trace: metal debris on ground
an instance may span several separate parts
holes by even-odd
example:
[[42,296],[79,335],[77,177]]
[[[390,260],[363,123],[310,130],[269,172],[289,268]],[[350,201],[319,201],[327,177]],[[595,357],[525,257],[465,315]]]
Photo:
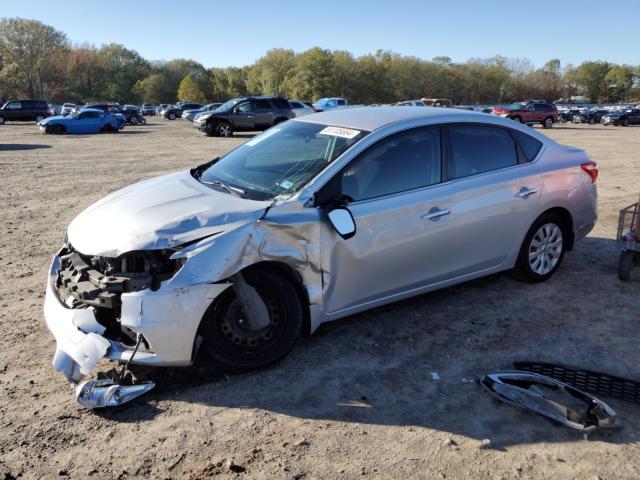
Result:
[[601,428],[612,428],[621,426],[620,422],[612,408],[600,400],[593,396],[557,380],[534,373],[514,371],[488,373],[482,378],[481,383],[486,390],[500,400],[515,406],[526,408],[568,427],[586,434]]

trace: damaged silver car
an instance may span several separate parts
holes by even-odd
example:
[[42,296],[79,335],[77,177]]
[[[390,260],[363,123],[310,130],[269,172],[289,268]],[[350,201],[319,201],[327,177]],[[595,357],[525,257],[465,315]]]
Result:
[[312,333],[323,323],[408,297],[512,268],[531,283],[546,280],[556,272],[566,251],[591,230],[596,220],[596,166],[582,150],[562,146],[531,128],[497,117],[459,110],[382,107],[377,109],[355,108],[297,118],[275,126],[219,158],[191,170],[144,181],[111,194],[83,211],[69,226],[65,242],[51,264],[45,306],[46,323],[58,342],[53,365],[74,383],[91,372],[101,358],[160,366],[190,365],[199,348],[205,348],[219,365],[229,370],[242,371],[264,367],[286,356],[302,333]]

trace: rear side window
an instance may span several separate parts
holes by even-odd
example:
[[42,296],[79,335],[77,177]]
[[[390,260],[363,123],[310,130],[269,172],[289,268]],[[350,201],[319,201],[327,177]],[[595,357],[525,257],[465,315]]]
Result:
[[287,101],[283,99],[279,98],[275,98],[271,100],[277,109],[287,109],[291,108],[291,107]]
[[289,102],[291,106],[291,108],[304,108],[300,103],[294,102]]
[[271,110],[272,108],[270,104],[267,100],[256,100],[255,103],[255,109],[256,111],[263,110]]
[[531,136],[524,133],[516,130],[512,130],[511,133],[515,137],[517,142],[525,156],[526,161],[530,162],[536,157],[542,146],[542,142],[536,139]]
[[353,201],[365,200],[436,184],[441,181],[441,159],[440,130],[436,127],[421,127],[389,136],[369,148],[350,163],[342,173],[342,193]]
[[338,98],[337,103],[339,106],[342,106],[346,105],[346,104],[345,100],[341,99],[339,99]]
[[446,171],[448,179],[460,178],[516,165],[518,161],[516,146],[512,137],[506,129],[502,128],[483,125],[453,125],[448,127],[451,144],[451,154],[448,160]]

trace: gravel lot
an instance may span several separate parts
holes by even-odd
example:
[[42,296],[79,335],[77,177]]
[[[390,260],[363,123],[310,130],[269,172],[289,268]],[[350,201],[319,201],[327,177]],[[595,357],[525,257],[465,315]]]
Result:
[[517,282],[504,273],[367,312],[321,327],[313,337],[304,339],[283,362],[266,371],[234,376],[221,375],[205,362],[194,368],[158,369],[145,372],[160,384],[150,394],[127,406],[96,413],[79,408],[63,376],[51,370],[54,341],[43,323],[42,310],[45,280],[50,258],[62,242],[65,226],[86,206],[112,191],[139,180],[202,163],[235,146],[250,135],[217,140],[196,133],[184,120],[172,122],[154,118],[147,126],[129,127],[117,135],[45,136],[32,124],[8,124],[0,127],[0,205],[3,219],[0,223],[0,327],[0,478],[171,478],[332,479],[337,478],[636,479],[640,477],[640,406],[614,400],[610,402],[625,423],[624,429],[594,434],[587,439],[530,413],[495,401],[472,381],[487,371],[509,368],[516,359],[551,361],[640,379],[639,317],[640,282],[621,283],[615,271],[620,246],[614,241],[618,210],[637,200],[640,189],[640,128],[561,125],[546,133],[560,142],[584,148],[599,165],[600,219],[595,230],[566,257],[562,269],[550,282],[534,286]]

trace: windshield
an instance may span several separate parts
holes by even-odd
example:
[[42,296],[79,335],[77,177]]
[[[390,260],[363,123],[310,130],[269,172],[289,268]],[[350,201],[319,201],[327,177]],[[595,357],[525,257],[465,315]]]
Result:
[[509,105],[508,104],[507,108],[513,110],[519,110],[523,108],[524,107],[523,104],[519,103],[514,103]]
[[292,196],[345,151],[365,136],[367,132],[351,129],[297,121],[287,121],[250,140],[210,165],[193,171],[194,177],[206,184],[217,186],[221,183],[233,189],[242,191],[246,197],[257,200],[282,199]]

